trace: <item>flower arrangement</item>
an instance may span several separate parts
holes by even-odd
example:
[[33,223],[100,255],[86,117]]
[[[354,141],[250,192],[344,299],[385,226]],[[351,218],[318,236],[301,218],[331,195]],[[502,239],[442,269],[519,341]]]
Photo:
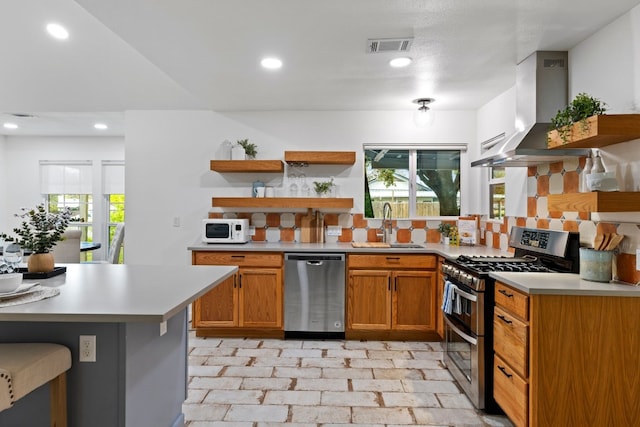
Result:
[[55,246],[57,242],[63,239],[62,235],[66,229],[71,219],[71,211],[66,208],[57,213],[51,213],[46,211],[44,205],[41,204],[32,209],[21,208],[22,213],[14,215],[23,220],[21,226],[13,230],[18,237],[16,238],[11,237],[4,233],[0,234],[0,238],[9,241],[17,243],[21,248],[30,250],[35,254],[41,254],[48,253]]

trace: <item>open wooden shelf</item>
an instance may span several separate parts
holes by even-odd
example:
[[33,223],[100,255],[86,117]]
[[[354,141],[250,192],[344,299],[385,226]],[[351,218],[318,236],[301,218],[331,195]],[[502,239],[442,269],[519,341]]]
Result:
[[559,134],[556,130],[547,133],[547,137],[548,149],[561,148],[597,148],[628,141],[635,139],[640,138],[640,114],[631,114],[609,115],[601,115],[593,116],[587,119],[587,126],[583,126],[582,122],[574,123],[568,137],[567,143],[564,142]]
[[247,197],[214,197],[212,200],[212,207],[252,208],[328,208],[349,209],[353,208],[353,198],[312,198],[278,197],[259,198]]
[[344,165],[352,165],[355,163],[356,155],[355,151],[285,151],[284,157],[286,163],[311,164]]
[[210,169],[217,172],[233,173],[270,172],[276,173],[284,171],[284,163],[280,160],[210,160]]
[[590,192],[584,193],[550,194],[547,199],[549,211],[605,212],[633,212],[640,211],[640,192]]

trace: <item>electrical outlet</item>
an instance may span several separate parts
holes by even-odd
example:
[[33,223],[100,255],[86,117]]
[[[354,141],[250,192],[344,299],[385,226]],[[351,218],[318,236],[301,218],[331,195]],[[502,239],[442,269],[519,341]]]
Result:
[[79,362],[96,362],[96,335],[80,335],[79,338]]
[[330,236],[341,236],[342,232],[342,228],[339,226],[328,226],[327,229],[327,235]]

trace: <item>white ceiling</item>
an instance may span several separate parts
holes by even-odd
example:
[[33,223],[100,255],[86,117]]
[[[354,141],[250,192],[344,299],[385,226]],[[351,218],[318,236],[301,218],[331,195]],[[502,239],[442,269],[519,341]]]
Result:
[[[123,111],[139,109],[208,109],[219,111],[276,110],[407,110],[417,108],[410,100],[421,97],[434,97],[433,110],[476,109],[514,84],[516,64],[535,50],[567,50],[640,3],[634,0],[357,0],[0,0],[0,57],[0,121],[11,119],[22,127],[14,132],[0,128],[0,133],[27,135],[89,135],[99,133],[92,128],[93,120],[109,121],[113,128],[100,134],[122,134]],[[415,62],[405,69],[391,69],[388,64],[394,53],[366,54],[367,38],[414,37],[413,46],[408,54]],[[43,29],[51,20],[65,25],[71,34],[67,42],[52,40]],[[265,71],[258,63],[266,55],[279,56],[285,64],[279,71]],[[38,117],[18,119],[7,114],[28,113]]]

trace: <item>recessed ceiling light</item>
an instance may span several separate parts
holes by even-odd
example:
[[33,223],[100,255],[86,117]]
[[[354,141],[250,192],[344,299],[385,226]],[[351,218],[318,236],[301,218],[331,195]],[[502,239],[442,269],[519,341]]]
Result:
[[271,69],[278,69],[282,67],[282,62],[280,59],[272,57],[268,57],[270,58],[266,58],[262,59],[261,64],[264,68]]
[[108,129],[108,126],[106,124],[102,123],[95,123],[94,126],[95,129],[100,130],[104,130]]
[[46,28],[50,35],[55,38],[63,40],[68,39],[69,35],[68,31],[62,26],[58,24],[54,23],[49,23]]
[[18,124],[8,122],[3,124],[3,127],[7,129],[16,129],[18,128]]
[[389,61],[389,65],[396,68],[405,67],[411,64],[412,63],[412,59],[408,57],[398,57],[400,58],[395,58]]

